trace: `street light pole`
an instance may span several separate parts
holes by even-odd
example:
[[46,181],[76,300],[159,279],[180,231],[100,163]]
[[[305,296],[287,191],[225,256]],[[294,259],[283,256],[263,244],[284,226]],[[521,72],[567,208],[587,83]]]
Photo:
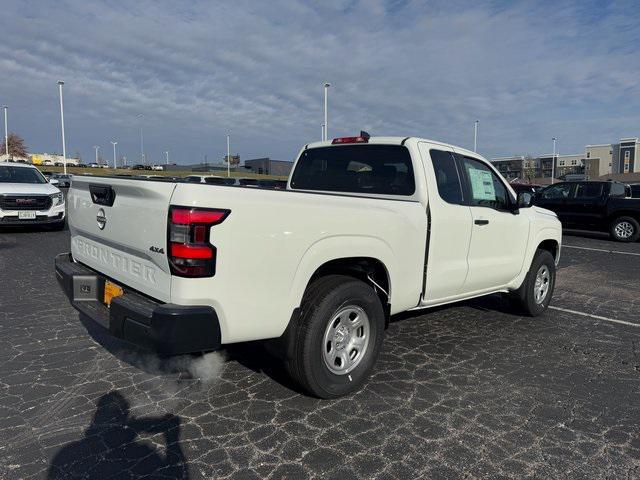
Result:
[[62,88],[64,84],[64,81],[58,81],[59,89],[60,114],[61,116],[61,128],[62,142],[63,158],[64,174],[68,173],[67,172],[66,147],[65,136],[64,116],[63,103],[63,95]]
[[116,161],[116,146],[118,142],[116,141],[111,141],[111,143],[113,146],[113,168],[115,169],[117,168]]
[[554,182],[555,176],[556,146],[557,139],[558,138],[554,137],[552,138],[553,142],[553,150],[552,159],[551,180],[552,185]]
[[8,142],[8,130],[7,115],[7,111],[8,107],[5,105],[3,105],[4,113],[4,123],[5,143],[5,153],[7,156],[6,161],[10,160],[9,159]]
[[230,177],[230,134],[227,134],[227,171],[228,175],[226,176]]
[[139,124],[140,130],[140,143],[141,159],[141,163],[145,164],[144,163],[144,150],[143,135],[142,118],[145,116],[141,113],[139,114],[138,114],[136,118],[140,119],[140,126]]
[[325,125],[323,122],[321,125],[321,141],[324,141],[325,137]]
[[323,140],[327,140],[328,138],[328,89],[331,85],[327,82],[325,82],[324,85],[324,136]]
[[93,146],[93,147],[95,150],[95,163],[98,164],[98,152],[100,148],[99,146]]
[[166,156],[166,165],[169,165],[169,151],[166,151],[164,152]]
[[479,122],[477,119],[474,123],[474,152],[477,152],[477,144],[478,126]]

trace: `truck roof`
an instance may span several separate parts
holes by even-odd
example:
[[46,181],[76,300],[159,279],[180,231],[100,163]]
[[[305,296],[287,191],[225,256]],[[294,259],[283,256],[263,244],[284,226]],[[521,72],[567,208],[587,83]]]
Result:
[[[457,146],[443,142],[420,137],[407,136],[403,137],[397,136],[370,136],[367,143],[357,143],[343,144],[346,145],[381,144],[392,145],[400,145],[409,140],[418,141],[422,141],[434,144],[441,145],[445,147],[454,148],[461,153],[478,156],[479,154],[462,147]],[[306,145],[306,148],[314,148],[332,146],[333,139],[325,141],[312,142]]]
[[8,166],[26,168],[31,168],[35,169],[37,168],[33,165],[28,163],[15,162],[11,161],[7,161],[3,162],[0,162],[0,166],[4,165]]

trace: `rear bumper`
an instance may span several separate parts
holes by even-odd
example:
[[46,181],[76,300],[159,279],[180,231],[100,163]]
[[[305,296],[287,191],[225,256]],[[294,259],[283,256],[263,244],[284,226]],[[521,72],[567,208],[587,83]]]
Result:
[[55,259],[55,269],[58,282],[74,308],[105,328],[114,336],[143,348],[158,352],[164,355],[175,355],[220,349],[221,340],[220,329],[217,314],[211,306],[182,306],[157,302],[126,288],[124,295],[113,299],[109,308],[101,300],[103,296],[105,277],[81,264],[72,261],[70,254],[59,254]]

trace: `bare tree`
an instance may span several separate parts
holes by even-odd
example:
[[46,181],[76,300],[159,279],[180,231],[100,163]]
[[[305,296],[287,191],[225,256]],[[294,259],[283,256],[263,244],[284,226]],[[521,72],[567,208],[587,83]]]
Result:
[[[14,157],[28,157],[27,148],[25,144],[23,139],[18,135],[14,133],[9,133],[8,138],[8,142],[9,156],[13,158]],[[2,154],[6,154],[5,148],[5,144],[6,143],[2,142],[0,153]]]

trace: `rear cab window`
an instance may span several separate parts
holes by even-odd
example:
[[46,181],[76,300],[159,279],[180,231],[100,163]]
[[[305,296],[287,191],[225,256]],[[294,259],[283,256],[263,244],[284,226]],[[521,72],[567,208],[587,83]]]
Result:
[[303,151],[297,162],[290,184],[293,189],[332,192],[343,192],[370,195],[412,196],[415,192],[415,183],[414,172],[410,153],[406,147],[399,145],[365,144],[367,145],[345,145],[313,148]]

